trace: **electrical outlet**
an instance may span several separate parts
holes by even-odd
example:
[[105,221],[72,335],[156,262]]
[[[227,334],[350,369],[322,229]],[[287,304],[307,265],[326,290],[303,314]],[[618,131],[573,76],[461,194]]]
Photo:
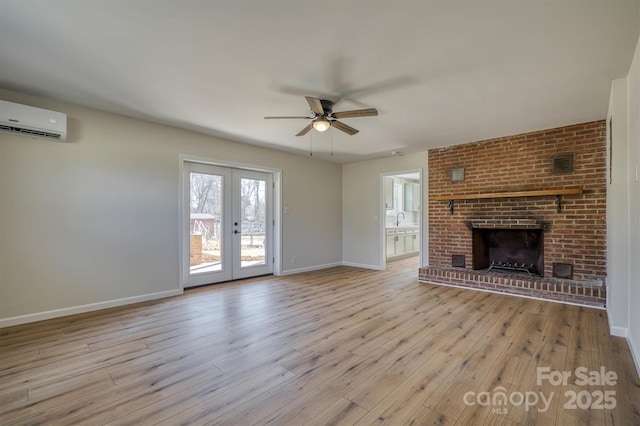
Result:
[[293,256],[292,259],[292,263],[295,264],[296,262],[296,256]]

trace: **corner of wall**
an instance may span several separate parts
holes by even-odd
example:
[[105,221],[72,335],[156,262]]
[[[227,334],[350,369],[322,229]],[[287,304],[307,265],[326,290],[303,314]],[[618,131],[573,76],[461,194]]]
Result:
[[627,77],[612,80],[606,128],[607,144],[607,204],[606,208],[607,226],[607,314],[609,321],[611,334],[626,337],[628,332],[629,322],[628,299],[629,293],[628,256],[624,254],[628,252],[629,236],[628,223],[629,207],[627,175],[628,166],[627,161],[628,142],[627,121],[628,112],[627,105]]
[[636,373],[640,379],[640,342],[636,342],[630,333],[627,337],[627,341],[629,346],[636,369]]
[[637,279],[640,274],[640,265],[637,261],[640,256],[640,184],[638,178],[638,168],[640,164],[640,37],[639,37],[627,79],[628,139],[628,180],[629,220],[628,224],[629,242],[628,263],[629,261],[628,278],[629,291],[627,300],[629,313],[628,340],[639,378],[640,376],[640,311],[636,308],[640,302],[640,283]]

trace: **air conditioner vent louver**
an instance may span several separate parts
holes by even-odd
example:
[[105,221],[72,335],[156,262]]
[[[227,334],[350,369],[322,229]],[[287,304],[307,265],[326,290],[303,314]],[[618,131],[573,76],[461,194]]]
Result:
[[63,113],[11,102],[0,100],[0,133],[5,133],[33,138],[46,139],[61,142],[66,141],[67,127],[67,115]]
[[52,139],[60,139],[61,135],[59,134],[30,129],[28,129],[0,124],[0,131],[4,131],[10,133],[21,134],[31,136],[35,136]]

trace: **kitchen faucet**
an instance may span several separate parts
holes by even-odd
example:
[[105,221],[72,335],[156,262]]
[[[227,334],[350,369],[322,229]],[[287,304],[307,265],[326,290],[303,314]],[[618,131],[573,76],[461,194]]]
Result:
[[396,227],[399,227],[399,216],[402,215],[404,220],[405,216],[406,215],[402,212],[400,212],[397,214]]

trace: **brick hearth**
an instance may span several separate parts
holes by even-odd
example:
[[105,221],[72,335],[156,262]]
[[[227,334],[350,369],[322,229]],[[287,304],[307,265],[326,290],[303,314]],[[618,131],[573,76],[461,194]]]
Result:
[[[606,259],[606,131],[604,120],[432,150],[429,151],[429,267],[420,269],[420,281],[456,285],[601,307],[605,305]],[[539,276],[529,279],[520,275],[477,271],[472,270],[473,249],[471,228],[528,228],[533,226],[543,229],[544,246],[542,255],[544,267]],[[581,188],[582,192],[561,197],[561,211],[557,210],[556,198],[552,195],[503,197],[456,200],[454,211],[444,197],[451,196],[560,189]],[[572,158],[572,170],[558,173],[552,170],[552,159],[567,156]],[[571,265],[572,281],[553,277],[553,264]],[[453,169],[464,169],[464,180],[453,182],[452,175]],[[454,259],[466,259],[465,268],[452,268]]]
[[568,303],[604,308],[606,303],[606,290],[601,281],[579,281],[564,279],[532,276],[494,272],[476,271],[460,268],[431,266],[420,268],[419,275],[419,281],[424,283],[443,284],[522,296],[532,297]]

